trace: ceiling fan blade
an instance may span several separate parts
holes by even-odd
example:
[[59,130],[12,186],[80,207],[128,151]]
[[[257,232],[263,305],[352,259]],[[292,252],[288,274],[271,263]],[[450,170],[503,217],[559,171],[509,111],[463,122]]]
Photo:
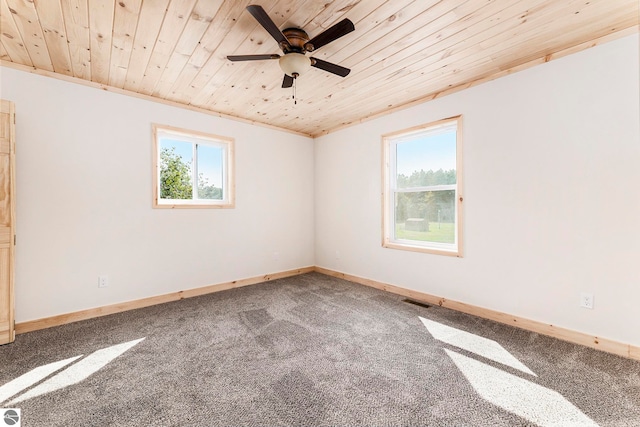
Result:
[[[305,44],[305,48],[309,51],[316,50],[325,45],[355,30],[354,24],[348,19],[344,19],[313,38],[309,42]],[[308,48],[312,46],[312,49]]]
[[277,54],[257,54],[255,55],[231,55],[227,56],[227,59],[234,62],[241,61],[263,60],[278,59],[281,57]]
[[291,48],[291,46],[288,40],[268,15],[264,9],[259,5],[249,5],[246,9],[267,31],[278,43],[281,48],[285,51]]
[[282,88],[289,88],[293,86],[294,81],[293,77],[290,76],[286,74],[285,73],[284,78],[282,84]]
[[340,76],[345,78],[349,74],[351,70],[347,68],[325,61],[311,57],[311,64],[312,66],[323,70]]

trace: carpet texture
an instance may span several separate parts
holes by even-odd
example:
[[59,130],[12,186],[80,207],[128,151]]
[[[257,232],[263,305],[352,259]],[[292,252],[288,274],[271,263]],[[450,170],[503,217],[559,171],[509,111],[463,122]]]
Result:
[[404,302],[402,297],[316,273],[293,277],[19,335],[15,343],[0,347],[0,407],[22,409],[22,426],[477,426],[593,425],[617,427],[640,426],[640,363],[439,307],[426,308]]

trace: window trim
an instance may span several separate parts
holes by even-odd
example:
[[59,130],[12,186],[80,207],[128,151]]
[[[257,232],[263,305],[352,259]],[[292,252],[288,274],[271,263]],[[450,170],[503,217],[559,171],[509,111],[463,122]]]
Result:
[[[169,126],[157,124],[152,124],[152,135],[153,147],[152,160],[153,164],[152,169],[152,194],[153,208],[166,209],[187,209],[191,208],[228,209],[235,208],[235,140],[231,138],[203,132],[190,130]],[[158,138],[160,132],[169,132],[178,136],[183,135],[186,141],[194,143],[193,139],[199,139],[210,140],[213,145],[219,144],[225,146],[226,159],[223,159],[223,182],[227,187],[222,190],[226,197],[222,200],[213,200],[205,203],[202,199],[189,199],[181,200],[180,203],[160,202],[159,185],[160,181],[159,142]]]
[[[387,248],[458,257],[463,257],[463,200],[462,137],[462,115],[458,115],[402,130],[382,135],[382,174],[382,246]],[[391,176],[395,173],[396,165],[391,163],[392,155],[389,148],[396,145],[392,142],[400,136],[407,136],[433,128],[444,127],[452,123],[456,123],[456,221],[455,225],[457,241],[457,249],[438,248],[438,242],[431,242],[431,246],[413,244],[407,240],[398,241],[392,237],[394,231],[391,226],[391,221],[395,222],[394,203],[391,202],[396,190],[391,188]],[[433,189],[437,187],[447,187],[443,185],[420,187],[411,188],[414,192],[418,189]]]

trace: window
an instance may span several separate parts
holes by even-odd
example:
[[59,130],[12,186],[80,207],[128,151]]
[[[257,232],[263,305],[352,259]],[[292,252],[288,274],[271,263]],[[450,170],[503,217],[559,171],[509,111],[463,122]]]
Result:
[[234,208],[233,163],[234,143],[233,139],[180,129],[154,125],[153,129],[154,139],[154,167],[153,193],[154,208]]
[[458,256],[462,256],[462,249],[460,227],[462,202],[461,187],[461,115],[400,132],[383,136],[383,186],[384,190],[383,217],[383,247],[402,249]]

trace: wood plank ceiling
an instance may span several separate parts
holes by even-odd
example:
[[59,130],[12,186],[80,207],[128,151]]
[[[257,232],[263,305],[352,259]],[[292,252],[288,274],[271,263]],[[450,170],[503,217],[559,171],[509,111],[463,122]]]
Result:
[[[552,58],[559,53],[575,51],[638,29],[638,0],[271,0],[0,0],[0,57],[3,65],[31,67],[34,72],[54,73],[248,120],[314,136],[417,102],[427,100]],[[345,79],[313,67],[297,80],[297,105],[291,98],[293,89],[281,89],[283,74],[276,61],[229,62],[226,55],[243,54],[281,53],[275,41],[244,8],[251,3],[262,5],[279,28],[301,27],[312,37],[346,17],[355,23],[355,31],[314,52],[314,56],[352,69]]]

